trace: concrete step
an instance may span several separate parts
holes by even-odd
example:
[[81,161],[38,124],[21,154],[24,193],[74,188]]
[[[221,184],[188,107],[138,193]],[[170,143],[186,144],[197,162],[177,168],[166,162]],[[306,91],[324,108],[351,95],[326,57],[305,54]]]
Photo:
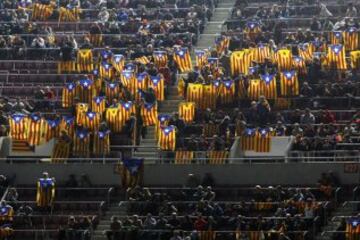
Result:
[[[182,100],[182,97],[180,96],[178,96],[177,92],[176,95],[169,95],[166,101],[171,100]],[[163,102],[165,102],[164,100]]]
[[154,144],[156,144],[156,141],[153,139],[142,139],[141,144],[141,146],[145,144],[149,145]]
[[142,158],[154,158],[158,157],[157,153],[153,152],[136,152],[132,155],[135,157]]
[[178,106],[178,104],[183,100],[176,99],[172,99],[170,100],[171,99],[164,101],[159,104],[160,109],[161,108],[163,107],[174,106]]
[[223,1],[225,2],[221,1],[220,1],[217,7],[218,8],[232,8],[234,6],[234,2],[233,1],[229,2]]

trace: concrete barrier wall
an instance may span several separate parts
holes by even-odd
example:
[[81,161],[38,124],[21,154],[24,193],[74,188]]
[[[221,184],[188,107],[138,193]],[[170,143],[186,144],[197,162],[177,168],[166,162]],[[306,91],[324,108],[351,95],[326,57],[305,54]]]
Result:
[[[355,184],[359,183],[359,178],[358,165],[351,165],[343,163],[294,163],[280,164],[255,164],[251,165],[243,164],[223,165],[219,166],[203,165],[146,165],[144,179],[146,185],[182,185],[185,183],[187,174],[192,173],[196,174],[201,178],[207,173],[211,173],[214,177],[217,184],[222,185],[228,184],[235,185],[252,185],[256,184],[267,185],[285,184],[298,185],[315,185],[321,173],[331,171],[335,172],[339,177],[342,183],[347,184]],[[0,163],[0,174],[12,175],[17,174],[17,184],[33,184],[43,171],[47,171],[56,178],[59,183],[64,182],[68,177],[70,173],[79,176],[84,173],[88,174],[94,184],[103,184],[116,185],[120,184],[120,177],[114,170],[114,165],[110,164],[105,165],[99,164],[68,164],[64,165],[52,164],[32,164],[28,163],[18,164],[14,164]]]

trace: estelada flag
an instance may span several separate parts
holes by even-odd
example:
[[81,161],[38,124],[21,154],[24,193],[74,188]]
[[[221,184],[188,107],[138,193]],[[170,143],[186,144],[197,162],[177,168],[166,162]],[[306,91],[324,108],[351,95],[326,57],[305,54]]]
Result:
[[257,21],[248,21],[245,25],[245,27],[243,31],[245,36],[251,40],[254,41],[258,35],[258,34],[262,32],[260,23]]
[[220,37],[215,40],[216,50],[218,54],[218,56],[220,56],[228,49],[230,42],[230,37],[226,36],[222,36]]
[[228,157],[229,153],[228,151],[210,151],[207,153],[208,163],[211,164],[225,164],[226,161]]
[[122,127],[125,126],[126,121],[130,118],[132,112],[133,113],[135,114],[136,112],[135,104],[131,101],[126,101],[128,102],[122,101],[121,101],[119,105],[120,118],[119,119],[120,123]]
[[36,203],[37,206],[40,207],[47,207],[52,206],[53,203],[55,199],[55,183],[54,179],[50,178],[40,178],[37,183]]
[[129,62],[125,64],[124,69],[126,71],[130,71],[136,73],[138,69],[137,70],[137,66],[136,64],[132,62]]
[[280,73],[280,83],[281,95],[284,97],[296,96],[299,95],[299,84],[298,80],[297,73],[295,70],[292,70],[288,71],[284,71]]
[[117,166],[117,170],[121,177],[122,186],[125,188],[132,188],[138,185],[142,185],[143,181],[144,167],[144,159],[142,158],[125,158],[123,159],[122,160],[122,165]]
[[92,99],[96,94],[96,90],[93,81],[89,79],[81,79],[83,80],[79,80],[76,89],[76,95],[79,99],[80,102],[89,103],[91,103]]
[[136,81],[136,80],[135,76],[134,71],[130,70],[125,70],[121,72],[120,79],[121,84],[125,87],[129,87],[131,92],[133,91],[132,88]]
[[178,107],[179,117],[185,121],[187,123],[191,123],[194,121],[195,113],[195,103],[193,102],[180,102]]
[[110,131],[108,130],[106,131],[96,131],[94,132],[93,145],[93,154],[97,156],[104,156],[110,153]]
[[88,130],[84,129],[80,130],[77,130],[74,135],[73,146],[73,155],[79,157],[88,157],[90,152],[90,133]]
[[256,132],[255,151],[258,152],[270,152],[271,144],[271,135],[272,137],[271,129],[267,128],[261,128]]
[[100,113],[95,112],[91,111],[87,111],[84,116],[83,123],[84,127],[92,131],[97,130],[99,128],[101,117]]
[[198,105],[201,109],[205,110],[206,108],[215,109],[218,95],[218,87],[215,86],[214,83],[209,84],[211,85],[203,85],[203,95],[202,100],[200,105]]
[[255,150],[256,142],[256,129],[254,128],[246,128],[243,133],[243,134],[240,138],[240,146],[242,151],[251,151]]
[[250,49],[244,49],[242,50],[233,52],[230,57],[230,65],[231,73],[234,77],[234,75],[242,74],[247,75],[249,72],[249,68],[251,65],[252,60],[253,62],[254,56],[253,51]]
[[174,53],[173,58],[177,66],[177,67],[181,73],[188,72],[192,70],[192,63],[190,53],[188,49],[186,48],[177,48],[179,49],[174,49]]
[[221,103],[224,104],[230,103],[234,102],[236,96],[235,95],[235,83],[233,80],[229,79],[221,81],[221,84],[219,88],[219,96],[218,94]]
[[346,57],[345,47],[344,46],[340,44],[335,44],[337,45],[331,45],[328,47],[327,58],[327,66],[330,68],[334,68],[338,70],[347,70]]
[[314,49],[314,47],[312,47],[312,43],[301,43],[303,44],[299,44],[298,47],[299,57],[301,57],[304,61],[308,62],[312,61],[313,57]]
[[54,138],[56,138],[60,136],[60,127],[61,119],[59,118],[55,118],[57,119],[47,119],[46,121],[44,133],[45,139],[45,141],[49,141]]
[[340,31],[332,31],[334,32],[329,32],[330,44],[343,44],[343,33]]
[[343,32],[345,45],[346,50],[351,51],[358,50],[359,46],[359,31],[354,27],[350,27]]
[[104,61],[100,63],[99,70],[99,77],[105,79],[112,80],[115,75],[115,69],[112,65],[111,63]]
[[27,122],[28,120],[27,116],[23,114],[19,114],[18,113],[11,115],[9,119],[10,133],[10,137],[17,140],[24,140],[27,138],[26,133]]
[[176,147],[176,127],[172,125],[168,126],[163,126],[165,127],[160,126],[159,132],[158,145],[161,150],[163,150],[174,151]]
[[112,65],[118,73],[121,73],[123,71],[125,64],[125,57],[123,55],[119,54],[114,54],[112,58]]
[[78,72],[87,72],[89,73],[93,71],[94,67],[94,63],[93,54],[91,49],[79,49],[77,55],[76,63]]
[[160,73],[159,75],[155,76],[150,76],[149,87],[150,87],[154,90],[156,98],[159,101],[163,101],[164,99],[164,88],[165,82],[164,84],[164,79]]
[[301,57],[299,56],[293,56],[293,68],[298,71],[298,73],[302,75],[306,75],[307,73],[307,68],[305,60]]
[[154,50],[153,55],[154,62],[157,68],[167,67],[168,59],[167,52],[165,51],[155,51]]
[[93,111],[101,114],[105,111],[106,107],[106,97],[104,96],[95,96],[92,101],[92,109]]
[[147,72],[143,72],[138,74],[137,74],[136,78],[133,78],[133,80],[131,83],[130,88],[132,93],[136,100],[140,100],[141,99],[141,95],[139,89],[142,91],[146,91],[148,89],[149,85],[149,75]]
[[263,82],[264,86],[263,87],[264,91],[263,95],[268,99],[276,99],[277,97],[277,86],[275,74],[261,74],[260,77]]
[[157,122],[158,113],[157,106],[156,102],[154,103],[145,103],[141,106],[140,113],[142,117],[144,126],[148,126],[155,125]]
[[192,151],[176,151],[175,154],[175,164],[191,164],[194,157],[194,152]]
[[43,119],[38,115],[34,113],[33,113],[29,115],[27,130],[27,136],[29,145],[34,146],[39,145],[41,141],[43,126]]
[[108,98],[109,103],[111,103],[113,99],[119,99],[120,89],[119,83],[117,82],[106,82],[105,85],[105,93],[107,100]]
[[156,131],[155,129],[156,135],[157,140],[159,135],[160,129],[160,127],[163,126],[167,126],[168,124],[168,122],[171,118],[171,116],[167,114],[162,113],[158,114],[158,116],[156,126]]
[[204,50],[196,50],[194,51],[195,55],[195,59],[196,67],[197,65],[200,69],[204,66],[208,64],[208,55],[209,55],[208,51]]
[[75,128],[75,117],[73,116],[63,116],[60,125],[60,131],[62,131],[62,130],[66,131],[69,136],[72,137],[73,137],[74,132]]
[[64,87],[62,91],[62,107],[67,108],[73,106],[75,95],[76,97],[76,84],[74,83],[67,83]]

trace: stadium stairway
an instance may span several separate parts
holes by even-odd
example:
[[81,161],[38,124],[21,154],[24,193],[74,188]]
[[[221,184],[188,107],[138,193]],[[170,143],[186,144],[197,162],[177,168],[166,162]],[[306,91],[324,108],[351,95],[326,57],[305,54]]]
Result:
[[334,237],[335,233],[333,233],[333,231],[337,231],[341,224],[341,218],[337,217],[339,216],[353,216],[354,214],[354,210],[352,206],[345,203],[343,204],[334,211],[329,218],[329,220],[319,233],[316,237],[315,235],[315,240],[330,240],[335,239]]
[[105,231],[110,229],[110,225],[112,216],[123,216],[127,215],[127,210],[126,206],[121,204],[121,201],[120,204],[115,203],[110,206],[106,213],[100,220],[99,224],[94,232],[92,240],[106,240],[107,238],[105,234],[104,235]]
[[216,34],[220,34],[222,30],[223,26],[223,24],[227,18],[228,18],[231,13],[231,10],[234,5],[234,0],[221,0],[218,4],[217,8],[215,8],[211,21],[209,21],[205,27],[203,34],[200,35],[200,38],[197,44],[196,48],[199,49],[206,49],[214,45],[214,41],[215,39],[214,35]]

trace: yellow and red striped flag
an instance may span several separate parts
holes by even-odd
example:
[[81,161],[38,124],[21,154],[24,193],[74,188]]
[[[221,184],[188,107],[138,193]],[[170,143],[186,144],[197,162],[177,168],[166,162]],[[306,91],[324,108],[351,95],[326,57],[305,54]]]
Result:
[[83,130],[77,130],[74,135],[73,142],[73,155],[77,157],[89,157],[90,151],[90,139],[91,135],[89,131],[85,129],[81,129]]
[[344,37],[344,41],[346,50],[351,51],[358,50],[359,48],[359,32],[355,27],[351,27],[347,29],[343,32]]
[[112,58],[112,62],[111,60],[112,65],[118,73],[121,73],[123,71],[125,64],[125,57],[123,55],[119,54],[114,54]]
[[251,65],[252,60],[254,60],[254,55],[252,50],[250,49],[244,49],[242,50],[233,52],[230,57],[230,63],[231,73],[234,77],[234,75],[242,74],[247,75],[249,72],[249,68]]
[[226,36],[222,36],[218,38],[217,38],[215,42],[216,46],[216,50],[219,57],[220,56],[227,50],[228,50],[230,42],[230,37]]
[[100,63],[99,70],[99,77],[103,79],[112,80],[114,80],[113,79],[115,75],[115,69],[112,64],[105,61],[104,61]]
[[158,145],[161,150],[163,150],[174,151],[176,147],[176,127],[171,125],[171,126],[160,127],[159,132]]
[[192,70],[192,63],[190,53],[191,52],[187,49],[189,48],[177,48],[179,49],[174,49],[173,59],[176,64],[178,69],[181,73],[188,72]]
[[141,106],[140,113],[141,115],[143,120],[143,124],[144,126],[148,126],[155,125],[157,122],[158,115],[157,104],[155,103],[145,103]]
[[104,113],[104,112],[106,108],[106,97],[104,96],[97,96],[93,98],[92,103],[92,109],[93,111],[101,114]]
[[312,45],[312,43],[301,43],[303,44],[299,44],[298,47],[299,57],[301,57],[304,61],[308,62],[312,61],[313,58],[314,48]]
[[255,40],[258,35],[262,32],[260,23],[257,21],[251,21],[247,22],[243,31],[244,34],[246,38],[248,38],[253,41]]
[[229,153],[228,151],[209,151],[207,154],[207,156],[209,164],[225,164],[226,161],[228,157]]
[[100,113],[95,112],[91,111],[87,111],[89,112],[86,112],[83,121],[83,126],[89,130],[94,131],[98,129],[100,124],[101,118],[101,117]]
[[135,115],[136,111],[135,104],[133,102],[129,101],[125,102],[120,102],[119,107],[120,114],[120,118],[119,121],[121,122],[121,126],[123,127],[128,119],[129,119],[132,113],[134,113]]
[[216,104],[218,95],[218,87],[215,86],[214,83],[209,84],[211,85],[203,85],[203,95],[202,100],[200,105],[199,105],[202,110],[203,108],[203,110],[207,108],[214,109],[216,108]]
[[185,121],[187,123],[191,123],[194,121],[195,113],[195,103],[193,102],[180,102],[178,107],[179,117]]
[[351,68],[354,69],[360,69],[360,50],[355,50],[357,51],[352,51],[350,52]]
[[132,92],[132,88],[136,81],[136,79],[134,71],[130,70],[125,70],[121,72],[120,79],[121,84],[125,87],[130,88],[129,90]]
[[281,95],[284,97],[288,97],[295,96],[299,95],[299,85],[297,73],[295,70],[292,70],[288,71],[284,71],[280,73],[280,83]]
[[344,46],[340,44],[335,44],[337,45],[331,45],[328,47],[327,58],[327,63],[328,67],[332,68],[335,67],[335,69],[340,70],[345,70],[347,69],[346,58],[345,48]]
[[32,114],[30,114],[27,124],[28,124],[27,129],[27,137],[29,145],[34,146],[39,145],[41,141],[43,126],[43,119],[38,115],[34,113]]
[[243,134],[240,138],[240,147],[242,151],[251,151],[255,150],[256,140],[256,129],[254,128],[246,128],[243,133]]
[[196,50],[194,51],[195,55],[195,59],[196,65],[197,66],[201,69],[204,66],[208,64],[208,60],[209,52],[205,50]]
[[109,127],[113,133],[120,133],[122,129],[123,123],[120,118],[121,118],[120,112],[119,108],[115,107],[111,107],[106,109],[105,118],[109,126]]
[[291,50],[287,49],[278,49],[274,54],[272,60],[273,63],[277,64],[278,68],[278,70],[282,71],[283,70],[290,70],[292,67],[292,55]]
[[302,75],[306,75],[307,73],[307,68],[305,60],[303,58],[299,56],[293,56],[293,69],[297,70],[298,73]]
[[10,137],[17,140],[23,140],[27,139],[26,133],[26,129],[28,120],[28,118],[26,115],[22,114],[12,114],[9,119],[10,133]]
[[83,73],[81,72],[85,72],[89,73],[93,71],[94,67],[94,59],[93,54],[91,49],[79,49],[77,55],[76,61],[77,67],[78,72]]
[[155,51],[154,50],[153,55],[154,62],[157,68],[160,68],[167,67],[168,60],[168,56],[166,51]]
[[53,4],[47,4],[35,3],[33,4],[32,15],[32,21],[45,21],[53,14],[54,6]]
[[62,91],[62,106],[65,108],[71,107],[73,105],[75,96],[76,96],[76,87],[75,83],[67,83],[64,87]]
[[264,86],[263,87],[264,91],[262,95],[263,95],[267,98],[265,99],[276,99],[277,97],[277,86],[275,74],[261,74],[260,77],[263,82]]
[[149,61],[148,57],[144,56],[140,56],[142,57],[135,58],[134,61],[143,65],[146,65],[150,63],[150,59]]
[[198,105],[200,105],[203,98],[203,84],[197,83],[189,83],[187,87],[187,89],[186,100],[189,102],[194,102]]
[[235,83],[233,80],[229,79],[227,80],[225,80],[221,81],[221,84],[219,88],[219,99],[221,104],[226,104],[234,102],[236,96],[235,95]]
[[343,37],[343,33],[340,31],[332,31],[334,32],[329,32],[330,45],[331,44],[343,44],[344,40]]
[[110,131],[108,130],[106,131],[97,131],[94,133],[93,140],[93,154],[96,156],[104,156],[109,154],[110,152]]
[[81,9],[77,7],[70,8],[66,7],[60,7],[59,10],[59,15],[58,22],[76,22],[80,20]]
[[137,74],[136,78],[133,78],[133,80],[131,83],[130,88],[133,95],[136,100],[140,100],[141,99],[141,95],[139,91],[140,90],[145,91],[148,89],[149,85],[149,75],[147,72],[143,72],[138,74]]
[[175,164],[191,164],[194,157],[194,152],[192,151],[176,151],[175,154]]
[[158,139],[160,131],[160,128],[163,127],[167,126],[169,121],[171,118],[171,116],[167,114],[160,114],[162,113],[158,114],[157,122],[155,126],[156,128],[155,133],[156,131],[156,139]]
[[44,133],[45,141],[49,141],[54,138],[56,138],[60,136],[60,132],[61,126],[60,127],[61,119],[59,118],[52,120],[51,119],[47,119],[45,123],[45,128]]
[[83,79],[79,81],[78,82],[76,89],[76,95],[79,99],[80,102],[88,103],[91,104],[92,99],[96,94],[96,89],[94,84],[92,80],[88,79]]
[[166,98],[164,96],[165,84],[163,76],[160,74],[156,76],[150,76],[149,87],[150,87],[154,90],[156,98],[158,101],[162,101]]
[[260,96],[264,95],[265,91],[265,85],[263,80],[259,79],[253,79],[249,81],[249,85],[247,89],[247,95],[250,100],[258,100]]
[[63,116],[61,120],[60,127],[60,131],[66,131],[67,135],[71,137],[72,138],[74,134],[75,128],[75,117],[73,116]]
[[111,103],[113,99],[119,99],[120,89],[119,83],[117,82],[106,82],[105,85],[105,95],[109,102],[110,103]]
[[266,128],[262,128],[257,130],[255,138],[256,138],[255,145],[255,149],[253,149],[257,152],[270,152],[271,144],[271,129]]
[[260,42],[254,50],[253,53],[254,55],[253,60],[259,63],[264,63],[265,61],[265,59],[270,58],[271,54],[270,47],[267,45],[261,43]]
[[85,116],[85,114],[89,109],[89,105],[86,103],[78,103],[76,106],[76,124],[83,124],[83,120]]

